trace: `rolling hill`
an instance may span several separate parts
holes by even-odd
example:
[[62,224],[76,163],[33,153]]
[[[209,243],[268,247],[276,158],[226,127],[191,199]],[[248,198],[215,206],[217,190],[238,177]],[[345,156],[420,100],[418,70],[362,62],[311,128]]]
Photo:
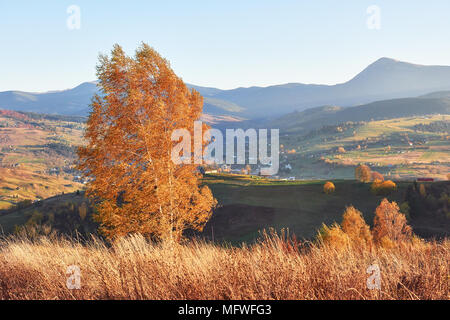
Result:
[[[216,88],[195,86],[190,84],[188,86],[197,90],[205,97],[204,113],[212,115],[225,115],[254,120],[280,116],[295,111],[300,111],[313,107],[331,104],[345,106],[352,106],[364,104],[375,101],[423,95],[433,92],[450,90],[450,66],[426,66],[403,62],[388,58],[381,58],[370,65],[350,80],[344,83],[333,85],[324,85],[293,83],[264,87],[237,88],[230,90],[221,90]],[[91,96],[97,91],[96,82],[85,82],[72,89],[42,93],[33,93],[17,91],[0,92],[0,108],[5,109],[55,114],[74,115],[88,115]]]
[[280,128],[282,132],[303,132],[319,128],[328,125],[333,125],[349,121],[354,122],[389,119],[418,116],[437,114],[450,114],[450,96],[443,92],[438,92],[415,98],[404,98],[378,101],[354,107],[325,106],[313,108],[302,111],[290,113],[275,120],[268,122],[268,126],[274,128]]

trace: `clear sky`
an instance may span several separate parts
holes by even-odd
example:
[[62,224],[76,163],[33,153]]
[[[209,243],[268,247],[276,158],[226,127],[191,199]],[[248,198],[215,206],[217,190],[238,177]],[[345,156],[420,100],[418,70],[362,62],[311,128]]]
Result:
[[[95,80],[95,68],[99,52],[108,53],[114,43],[119,43],[130,55],[142,40],[151,45],[170,61],[175,72],[187,82],[198,85],[228,89],[237,87],[262,86],[292,82],[332,84],[347,81],[369,64],[381,57],[389,57],[414,63],[450,65],[450,0],[421,1],[387,0],[364,0],[326,1],[316,0],[278,1],[248,0],[162,1],[42,0],[38,1],[0,0],[0,91],[8,90],[41,91],[66,89],[87,81]],[[67,26],[67,9],[71,4],[80,7],[80,29],[70,30]],[[380,10],[380,29],[369,29],[366,22],[374,13],[368,14],[367,7],[377,5]]]

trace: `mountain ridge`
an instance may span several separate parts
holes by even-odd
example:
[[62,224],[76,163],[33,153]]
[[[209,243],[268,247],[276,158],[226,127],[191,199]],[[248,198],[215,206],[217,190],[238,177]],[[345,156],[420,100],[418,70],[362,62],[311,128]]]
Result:
[[[281,115],[314,107],[326,105],[355,106],[381,100],[401,98],[423,95],[434,92],[450,90],[450,66],[431,66],[408,63],[389,58],[383,57],[372,63],[348,81],[332,85],[296,83],[288,83],[263,87],[243,87],[227,90],[210,87],[205,87],[187,84],[187,86],[196,90],[205,97],[204,114],[234,116],[246,119],[251,119],[277,118]],[[87,115],[89,111],[89,106],[92,95],[97,92],[96,81],[83,83],[71,89],[41,93],[35,93],[19,91],[8,91],[0,92],[0,108],[20,111],[70,115]]]

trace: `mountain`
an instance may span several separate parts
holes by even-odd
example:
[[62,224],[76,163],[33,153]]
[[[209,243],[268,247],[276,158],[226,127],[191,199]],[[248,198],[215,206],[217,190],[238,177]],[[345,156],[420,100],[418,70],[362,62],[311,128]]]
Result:
[[295,111],[299,111],[309,108],[324,105],[334,105],[353,106],[375,101],[397,98],[416,96],[435,91],[450,90],[450,66],[425,66],[408,63],[386,58],[381,58],[370,65],[352,79],[345,83],[334,85],[311,85],[294,83],[262,88],[262,87],[241,88],[218,92],[212,97],[233,102],[245,108],[242,117],[270,117]]
[[[293,83],[264,87],[237,88],[230,90],[225,90],[209,87],[204,87],[188,84],[188,86],[197,90],[204,96],[205,100],[204,112],[208,114],[232,116],[254,120],[259,119],[275,118],[288,113],[322,105],[331,105],[352,106],[364,104],[375,101],[423,95],[439,91],[444,92],[450,90],[450,66],[427,66],[408,63],[388,58],[381,58],[370,65],[350,80],[344,83],[333,85],[324,85]],[[90,99],[97,89],[95,82],[86,82],[72,89],[54,92],[34,93],[15,91],[0,92],[0,109],[5,109],[71,115],[87,115],[89,108]]]
[[333,125],[349,121],[355,122],[390,119],[437,114],[450,114],[450,93],[437,92],[414,98],[402,98],[378,101],[358,106],[351,107],[327,106],[318,107],[296,112],[290,113],[272,121],[266,122],[265,125],[272,128],[279,128],[283,132],[304,132],[322,127],[328,125]]
[[7,109],[19,111],[53,114],[70,115],[87,115],[89,111],[89,105],[92,97],[97,91],[96,82],[85,82],[74,88],[66,90],[40,93],[33,93],[18,91],[10,91],[0,92],[0,109]]

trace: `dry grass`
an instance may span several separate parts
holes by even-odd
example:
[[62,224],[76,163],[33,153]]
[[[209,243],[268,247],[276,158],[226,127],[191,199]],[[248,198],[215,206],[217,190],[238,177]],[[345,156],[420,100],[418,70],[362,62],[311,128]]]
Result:
[[[42,239],[33,243],[26,240],[3,240],[0,245],[0,299],[449,299],[449,271],[450,241],[436,242],[418,242],[401,245],[393,249],[378,248],[370,251],[357,248],[334,249],[330,247],[314,245],[298,249],[277,237],[267,238],[260,243],[245,248],[225,248],[199,242],[193,242],[183,245],[151,244],[138,235],[118,241],[109,248],[97,240],[85,246],[75,241]],[[66,286],[67,277],[66,270],[69,265],[78,265],[81,269],[81,290],[69,290]],[[368,290],[366,283],[368,276],[366,269],[373,264],[378,264],[381,270],[381,290]]]

